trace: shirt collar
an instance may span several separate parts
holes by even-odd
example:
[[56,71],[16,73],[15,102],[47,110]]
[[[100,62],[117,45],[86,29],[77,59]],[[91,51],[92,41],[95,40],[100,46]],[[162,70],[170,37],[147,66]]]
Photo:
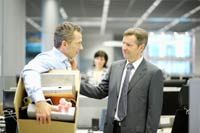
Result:
[[65,56],[61,51],[54,47],[53,47],[52,51],[55,53],[56,57],[57,59],[58,57],[58,60],[62,61],[60,62],[68,61],[68,57]]
[[[144,57],[142,55],[139,59],[132,63],[132,66],[133,64],[135,71],[141,63]],[[126,65],[126,67],[129,62],[127,59]]]

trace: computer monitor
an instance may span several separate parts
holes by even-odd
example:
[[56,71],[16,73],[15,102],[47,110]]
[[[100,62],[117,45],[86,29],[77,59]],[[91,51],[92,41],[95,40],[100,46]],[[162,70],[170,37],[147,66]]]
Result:
[[179,92],[175,92],[174,91],[170,92],[164,92],[163,95],[163,104],[162,111],[162,115],[175,115],[176,110],[179,108],[179,98],[178,100],[179,96]]
[[14,102],[15,90],[3,90],[3,107],[4,111],[6,109],[14,109],[14,105],[13,102]]
[[187,85],[183,85],[180,87],[170,87],[172,88],[171,91],[164,91],[163,96],[163,102],[162,115],[175,115],[176,110],[179,108],[184,106],[184,107],[188,108],[189,100],[189,86]]
[[187,81],[186,79],[173,79],[171,80],[165,80],[164,82],[164,86],[167,87],[181,87],[188,82]]
[[189,86],[187,85],[183,85],[181,88],[179,95],[179,105],[183,107],[188,109],[189,107]]

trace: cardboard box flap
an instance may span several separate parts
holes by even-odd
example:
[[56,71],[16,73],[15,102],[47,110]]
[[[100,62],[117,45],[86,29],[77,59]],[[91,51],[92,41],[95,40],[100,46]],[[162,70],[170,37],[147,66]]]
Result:
[[25,94],[24,86],[23,79],[20,77],[17,87],[15,94],[14,101],[14,106],[16,114],[17,120],[19,117],[19,109],[22,105],[23,98]]

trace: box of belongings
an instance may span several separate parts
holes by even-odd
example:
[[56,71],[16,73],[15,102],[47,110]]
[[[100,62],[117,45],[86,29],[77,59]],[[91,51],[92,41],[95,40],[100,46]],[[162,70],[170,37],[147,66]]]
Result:
[[51,120],[52,120],[50,124],[40,124],[36,119],[35,109],[35,105],[27,95],[25,89],[23,81],[21,77],[18,83],[14,101],[15,110],[17,118],[18,130],[19,133],[57,133],[55,132],[62,133],[76,133],[77,124],[77,120],[79,107],[79,99],[80,79],[80,75],[79,71],[56,70],[50,72],[41,74],[41,89],[42,89],[47,102],[51,104],[55,109],[57,111],[51,111]]

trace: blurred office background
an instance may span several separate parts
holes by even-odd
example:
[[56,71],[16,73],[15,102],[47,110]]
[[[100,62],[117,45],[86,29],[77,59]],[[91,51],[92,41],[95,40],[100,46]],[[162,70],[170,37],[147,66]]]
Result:
[[200,0],[66,0],[1,0],[0,7],[0,72],[1,78],[0,82],[1,90],[12,86],[16,86],[16,76],[20,75],[23,66],[37,54],[52,48],[53,33],[56,24],[61,23],[65,20],[75,22],[83,27],[83,41],[84,49],[78,58],[81,72],[84,73],[92,64],[92,58],[94,53],[100,49],[105,50],[109,56],[108,66],[113,61],[123,58],[121,51],[121,43],[123,31],[129,27],[137,26],[148,30],[150,34],[148,45],[145,52],[145,57],[153,63],[160,67],[168,76],[195,76],[200,74],[200,64],[198,60],[200,56],[200,42],[199,38],[200,34]]
[[200,73],[200,0],[0,0],[0,101],[2,101],[2,93],[4,89],[8,89],[12,87],[16,87],[17,80],[24,65],[40,52],[51,49],[53,45],[53,32],[57,24],[66,21],[74,22],[82,26],[83,30],[83,42],[84,50],[82,50],[77,58],[79,62],[79,66],[81,73],[85,73],[91,66],[94,53],[98,50],[103,50],[107,52],[109,57],[108,66],[115,60],[123,59],[121,51],[121,42],[123,33],[127,28],[136,26],[146,29],[149,33],[149,41],[144,54],[147,59],[162,69],[165,74],[165,78],[167,79],[175,77],[181,79],[185,77],[198,77]]

